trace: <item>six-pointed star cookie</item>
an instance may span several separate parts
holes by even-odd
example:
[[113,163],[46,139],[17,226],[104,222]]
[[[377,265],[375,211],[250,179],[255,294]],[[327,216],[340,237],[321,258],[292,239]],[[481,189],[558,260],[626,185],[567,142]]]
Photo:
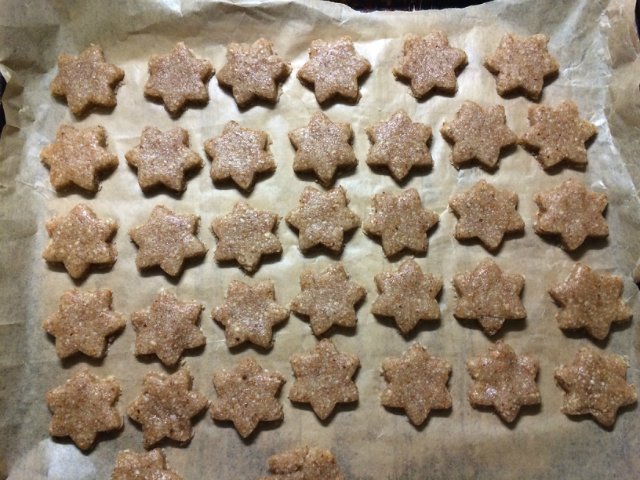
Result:
[[265,211],[256,210],[247,203],[243,201],[236,203],[231,213],[218,217],[213,220],[211,228],[218,241],[214,256],[216,261],[237,261],[246,272],[254,272],[257,268],[263,255],[270,255],[282,253],[282,245],[273,231],[278,225],[278,215]]
[[78,352],[94,358],[100,358],[106,356],[108,338],[125,327],[126,322],[122,314],[112,311],[112,292],[108,289],[102,289],[84,292],[77,289],[67,291],[60,297],[58,311],[45,319],[43,323],[44,330],[55,338],[56,352],[59,358],[64,359]]
[[221,136],[209,139],[205,143],[205,151],[212,160],[211,171],[211,178],[215,181],[226,180],[230,178],[243,190],[249,190],[253,185],[256,174],[275,171],[276,166],[273,156],[268,150],[269,136],[263,131],[250,129],[242,127],[235,121],[230,121],[225,126]]
[[282,60],[273,50],[273,43],[261,37],[252,44],[240,43],[230,43],[227,48],[226,63],[217,73],[217,79],[220,85],[231,88],[233,96],[238,106],[243,108],[249,105],[257,98],[274,103],[278,100],[278,87],[289,75],[291,71],[290,65]]
[[299,199],[299,207],[289,212],[285,218],[288,224],[298,230],[300,250],[304,252],[317,245],[322,245],[335,252],[339,252],[343,249],[344,232],[360,227],[360,218],[348,208],[349,201],[344,189],[340,186],[326,192],[310,187],[306,187]]
[[544,85],[544,78],[558,72],[559,67],[557,61],[548,53],[547,46],[549,40],[546,35],[540,34],[524,37],[508,33],[502,38],[496,51],[483,62],[487,69],[495,75],[497,75],[496,84],[498,94],[503,96],[516,91],[521,91],[527,96],[534,100],[539,98]]
[[486,259],[478,264],[473,271],[456,275],[452,280],[458,296],[458,301],[453,315],[459,319],[474,319],[478,321],[487,335],[494,335],[501,328],[505,320],[522,319],[526,318],[526,311],[522,303],[520,296],[524,286],[524,276],[516,274],[505,274],[492,259]]
[[139,269],[144,269],[158,265],[167,275],[175,276],[181,273],[185,259],[203,257],[208,250],[196,236],[199,220],[199,216],[192,214],[176,214],[162,205],[158,205],[154,209],[146,223],[130,230],[129,234],[132,240],[139,248],[136,258],[136,264]]
[[401,57],[398,64],[393,68],[393,73],[396,77],[409,81],[412,95],[417,98],[423,98],[434,88],[447,93],[453,93],[457,90],[456,72],[467,63],[467,57],[464,51],[450,46],[447,36],[443,32],[437,31],[427,34],[424,38],[411,34],[405,38]]
[[599,340],[605,339],[608,335],[613,322],[623,322],[629,319],[632,314],[631,308],[621,300],[624,285],[621,278],[613,275],[595,272],[585,265],[577,263],[568,277],[560,284],[550,289],[549,293],[562,310],[556,314],[556,319],[560,328],[569,330],[584,328],[590,335]]
[[387,407],[404,409],[411,422],[417,426],[424,422],[432,409],[450,409],[452,404],[447,385],[451,371],[451,365],[446,360],[429,355],[424,347],[419,344],[413,344],[399,357],[391,357],[383,359],[382,368],[382,373],[388,385],[381,395],[381,404]]
[[289,138],[296,151],[292,168],[296,172],[304,172],[313,171],[324,186],[331,184],[338,168],[353,168],[358,164],[351,143],[353,132],[350,125],[346,123],[333,123],[323,112],[315,112],[312,117],[307,127],[297,129],[289,132]]
[[409,188],[396,195],[384,191],[375,195],[372,200],[372,206],[370,212],[363,225],[364,232],[381,238],[383,251],[388,258],[406,249],[419,253],[426,253],[428,248],[427,232],[437,223],[439,218],[437,214],[422,207],[420,196],[415,188]]
[[101,126],[92,127],[84,129],[78,129],[70,125],[61,125],[57,132],[55,142],[45,147],[40,154],[41,161],[50,168],[50,181],[53,187],[59,191],[71,185],[75,185],[90,192],[98,192],[100,175],[116,168],[118,164],[118,157],[107,150],[107,135],[105,129]]
[[359,99],[359,87],[358,82],[360,77],[371,71],[371,65],[366,59],[357,53],[350,37],[345,36],[335,41],[314,40],[311,44],[308,61],[301,67],[297,74],[298,79],[313,86],[317,101],[321,104],[328,100],[338,96],[348,101],[355,102]]
[[469,374],[474,381],[468,393],[469,403],[475,406],[493,406],[502,419],[507,422],[513,422],[517,416],[521,406],[541,404],[541,397],[536,382],[539,365],[537,358],[522,355],[518,356],[510,346],[502,341],[499,341],[489,347],[488,356],[471,358],[466,363]]
[[618,409],[624,406],[634,404],[637,400],[637,393],[633,385],[628,384],[626,380],[626,373],[629,366],[624,357],[617,355],[610,355],[602,354],[592,348],[580,348],[571,364],[558,367],[553,374],[558,386],[565,390],[564,401],[561,411],[567,415],[578,415],[591,414],[596,421],[605,427],[612,427],[616,420]]
[[366,162],[369,166],[386,166],[394,178],[399,181],[405,178],[412,167],[432,167],[433,161],[427,143],[431,136],[431,128],[421,123],[413,123],[405,111],[401,110],[394,114],[387,120],[366,128],[366,132],[372,144]]
[[380,294],[371,307],[372,314],[395,318],[394,319],[401,333],[406,334],[413,330],[420,320],[439,320],[440,312],[436,298],[443,286],[442,279],[429,275],[425,275],[415,260],[411,258],[402,261],[397,270],[381,273],[375,276],[375,283]]
[[359,397],[357,388],[352,379],[360,365],[358,357],[354,355],[338,351],[333,343],[327,339],[323,339],[311,350],[302,354],[295,354],[290,357],[290,362],[296,379],[289,393],[289,399],[294,402],[309,403],[316,414],[321,420],[325,420],[334,409],[337,403],[357,402]]
[[366,290],[361,285],[349,280],[349,276],[340,262],[332,265],[321,272],[316,272],[308,269],[303,271],[300,280],[301,291],[292,301],[290,306],[291,310],[308,317],[313,333],[317,336],[321,335],[327,331],[334,325],[345,327],[355,327],[357,322],[355,307],[366,295]]
[[500,154],[502,149],[516,144],[518,139],[514,132],[510,130],[506,123],[505,110],[502,105],[495,105],[483,107],[472,101],[465,101],[456,115],[455,119],[444,123],[440,130],[442,135],[448,142],[453,144],[452,163],[457,169],[463,164],[472,160],[476,160],[484,166],[493,169],[497,167]]
[[496,188],[484,180],[480,180],[472,187],[466,191],[453,196],[449,201],[449,205],[452,211],[458,218],[454,235],[458,239],[465,239],[478,238],[490,251],[499,248],[505,234],[524,231],[524,222],[516,210],[518,203],[518,195],[510,190]]
[[46,395],[46,402],[52,414],[52,418],[49,427],[49,433],[53,436],[69,436],[80,449],[85,450],[90,449],[96,439],[97,433],[121,429],[123,425],[123,418],[116,409],[115,405],[121,392],[120,387],[112,377],[102,379],[94,375],[86,367],[79,370],[62,385],[48,391]]
[[186,47],[184,43],[178,42],[169,54],[161,55],[152,55],[149,60],[149,77],[144,90],[145,95],[152,98],[161,100],[164,104],[166,110],[173,116],[180,115],[188,103],[205,103],[209,101],[209,96],[206,84],[215,71],[209,61],[197,58],[190,49]]
[[141,425],[143,432],[143,442],[145,448],[150,448],[162,439],[167,438],[183,443],[190,441],[193,435],[192,426],[192,418],[206,408],[208,404],[206,397],[198,392],[192,390],[193,378],[187,368],[182,368],[172,375],[151,371],[146,374],[143,380],[142,393],[128,406],[127,413],[130,418]]
[[195,152],[189,148],[189,134],[184,128],[175,127],[165,132],[153,127],[145,127],[140,138],[140,144],[126,153],[125,157],[129,165],[137,169],[138,183],[143,191],[148,191],[160,185],[164,185],[168,188],[177,192],[183,192],[186,187],[185,175],[189,172],[199,169],[203,166],[202,158]]
[[143,453],[137,453],[126,450],[118,452],[115,467],[110,480],[183,480],[182,477],[168,467],[164,451],[160,449],[155,449],[151,451]]
[[607,195],[588,190],[583,183],[572,178],[548,190],[535,194],[534,200],[539,209],[534,219],[534,231],[540,235],[559,235],[563,246],[567,250],[572,251],[581,246],[587,237],[607,238],[609,231],[608,226],[603,214],[608,204]]
[[577,106],[572,101],[564,101],[556,108],[543,105],[530,106],[528,114],[530,126],[521,139],[525,146],[537,153],[536,157],[544,169],[548,169],[558,164],[564,160],[577,166],[584,166],[587,162],[587,155],[585,143],[597,133],[596,127],[592,123],[580,118]]
[[224,327],[227,346],[233,348],[247,341],[266,349],[273,347],[272,333],[273,327],[285,321],[288,317],[289,311],[275,302],[275,293],[273,281],[261,281],[254,285],[249,285],[239,281],[235,280],[230,283],[225,296],[225,301],[223,305],[212,310],[212,318]]
[[176,365],[185,350],[199,347],[205,344],[206,340],[201,330],[197,325],[203,307],[200,303],[193,301],[186,302],[179,299],[172,293],[162,290],[156,296],[149,308],[132,313],[131,322],[136,332],[135,355],[146,355],[155,354],[165,365],[170,366]]
[[112,108],[117,104],[115,90],[124,77],[124,71],[116,66],[105,61],[103,51],[99,46],[92,44],[78,56],[62,54],[58,58],[58,73],[51,84],[51,91],[53,95],[65,98],[68,105],[75,116],[83,116],[90,107],[96,106]]
[[345,477],[337,463],[335,458],[331,452],[317,447],[304,447],[293,449],[271,456],[268,460],[269,471],[274,475],[270,476],[262,477],[258,480],[345,480]]
[[256,428],[259,422],[265,421],[270,422],[282,420],[284,416],[282,406],[277,397],[282,386],[285,382],[284,376],[277,372],[273,372],[262,368],[254,358],[244,358],[231,370],[219,370],[213,373],[213,383],[218,398],[211,403],[210,412],[213,419],[222,421],[231,420],[239,434],[244,438],[248,437]]
[[45,226],[49,236],[50,240],[42,256],[47,262],[56,263],[63,263],[70,276],[74,279],[78,279],[86,275],[91,265],[96,265],[106,267],[113,265],[117,257],[117,251],[111,240],[117,230],[117,224],[113,219],[100,220],[90,208],[84,204],[77,204],[66,216],[57,216],[47,221]]

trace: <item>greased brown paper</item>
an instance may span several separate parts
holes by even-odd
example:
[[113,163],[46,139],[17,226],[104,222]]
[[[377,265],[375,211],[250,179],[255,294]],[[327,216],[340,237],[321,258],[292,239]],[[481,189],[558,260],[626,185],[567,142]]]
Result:
[[[115,240],[120,255],[113,269],[90,274],[80,288],[112,288],[115,309],[128,315],[147,306],[162,287],[205,304],[201,323],[208,344],[183,359],[195,376],[195,388],[213,399],[212,372],[253,354],[264,367],[282,372],[288,378],[281,395],[285,421],[262,428],[248,441],[242,441],[230,424],[214,424],[207,412],[196,419],[194,438],[186,448],[165,444],[169,464],[186,479],[250,479],[266,474],[266,459],[274,453],[305,444],[331,448],[349,479],[523,478],[635,478],[640,470],[640,417],[636,406],[624,409],[611,432],[587,418],[570,419],[561,413],[562,392],[553,382],[554,367],[571,361],[578,347],[595,344],[583,335],[564,335],[553,318],[557,310],[546,291],[567,276],[576,260],[624,278],[624,299],[633,306],[634,320],[613,331],[597,348],[629,358],[628,380],[640,388],[640,302],[631,275],[640,253],[640,207],[637,190],[640,180],[640,66],[632,0],[499,1],[460,10],[358,13],[344,6],[318,1],[225,2],[177,0],[134,2],[14,0],[0,10],[0,70],[9,82],[3,100],[7,118],[0,145],[0,477],[13,479],[109,479],[118,450],[143,451],[141,430],[126,418],[123,432],[102,436],[94,450],[84,454],[66,439],[51,439],[47,431],[50,416],[43,395],[85,364],[100,376],[113,375],[123,388],[118,407],[122,413],[139,392],[144,372],[164,369],[156,359],[140,360],[133,355],[134,331],[130,324],[111,346],[103,362],[79,357],[62,363],[56,356],[53,343],[40,327],[43,319],[57,308],[58,296],[75,285],[65,271],[49,267],[40,257],[47,240],[44,221],[84,201],[100,216],[118,219],[119,227]],[[426,324],[407,339],[369,314],[376,295],[373,275],[396,266],[384,257],[380,245],[358,230],[348,242],[341,259],[353,279],[366,287],[369,295],[359,310],[358,330],[330,335],[338,348],[359,355],[362,366],[356,378],[361,401],[338,411],[325,423],[320,422],[310,409],[292,405],[286,397],[293,381],[288,356],[316,344],[308,324],[294,315],[275,334],[275,347],[266,354],[249,347],[230,353],[224,341],[224,331],[210,319],[211,308],[220,304],[231,279],[251,280],[235,266],[220,267],[212,260],[215,242],[209,228],[214,217],[228,212],[242,196],[235,188],[213,186],[207,166],[190,181],[184,196],[142,195],[134,172],[125,164],[124,153],[137,144],[144,125],[167,129],[176,124],[189,130],[192,147],[204,157],[203,142],[219,134],[228,120],[268,131],[278,166],[276,173],[259,182],[247,199],[252,205],[284,215],[297,205],[299,195],[311,181],[296,177],[291,168],[294,153],[286,132],[306,124],[319,108],[312,93],[295,78],[313,39],[349,35],[374,69],[362,83],[362,97],[356,105],[334,104],[324,110],[332,120],[351,123],[355,132],[354,147],[360,165],[336,181],[347,190],[353,210],[364,218],[372,196],[383,189],[418,188],[425,206],[439,213],[440,223],[430,234],[429,253],[417,261],[428,272],[442,276],[445,286],[440,299],[442,321]],[[456,220],[448,209],[447,199],[480,179],[517,191],[526,228],[524,235],[509,238],[494,258],[504,269],[527,277],[523,298],[528,314],[526,321],[512,321],[498,334],[518,351],[539,357],[542,406],[524,410],[514,425],[506,426],[493,412],[471,408],[466,398],[471,381],[465,369],[466,358],[485,352],[491,341],[477,328],[454,320],[452,277],[490,255],[480,244],[462,245],[452,235]],[[503,99],[496,94],[494,78],[481,64],[506,32],[549,35],[549,49],[562,66],[558,77],[545,87],[540,104],[553,105],[569,98],[578,105],[581,116],[596,124],[599,133],[588,149],[589,163],[585,173],[567,168],[547,174],[523,148],[510,150],[492,175],[476,167],[456,170],[450,164],[451,149],[438,132],[465,100],[504,105],[509,126],[519,135],[527,129],[527,98]],[[210,101],[204,108],[190,108],[177,120],[143,96],[149,55],[167,52],[179,40],[220,68],[229,42],[251,42],[262,36],[274,41],[276,51],[294,68],[275,107],[256,106],[243,112],[213,78],[209,83]],[[449,384],[453,402],[451,411],[433,412],[424,428],[414,428],[404,415],[381,408],[378,395],[385,384],[378,371],[383,357],[400,355],[412,341],[420,341],[433,354],[448,360],[454,369]],[[572,255],[533,233],[534,193],[571,177],[582,179],[591,189],[608,194],[609,240],[591,241]],[[104,125],[121,163],[95,196],[55,193],[39,160],[40,149],[52,142],[59,124],[67,122],[81,126]],[[134,263],[136,251],[126,232],[144,221],[157,204],[201,216],[200,236],[210,253],[175,281],[157,272],[139,274]],[[127,72],[113,113],[93,113],[78,122],[49,92],[58,53],[77,54],[92,42],[102,45],[107,59]],[[469,63],[458,76],[458,93],[417,102],[391,72],[406,33],[425,34],[436,29],[447,32],[451,45],[465,50]],[[387,175],[372,172],[364,162],[369,146],[364,128],[400,110],[435,129],[431,146],[435,167],[399,186]],[[323,268],[336,260],[323,254],[304,256],[298,251],[296,234],[282,221],[277,231],[283,245],[282,258],[264,264],[252,278],[275,280],[277,300],[286,305],[299,291],[298,279],[303,267]]]

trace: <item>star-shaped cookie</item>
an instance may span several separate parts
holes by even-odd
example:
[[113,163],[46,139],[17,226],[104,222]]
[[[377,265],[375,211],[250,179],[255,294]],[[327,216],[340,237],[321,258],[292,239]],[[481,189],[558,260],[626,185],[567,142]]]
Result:
[[261,99],[273,103],[278,102],[279,84],[287,78],[291,71],[290,65],[282,60],[273,49],[273,43],[261,37],[252,44],[242,43],[231,43],[227,46],[226,63],[217,73],[217,79],[220,85],[231,88],[234,99],[241,108],[247,107],[257,99]]
[[524,222],[517,211],[518,197],[516,193],[505,189],[498,189],[485,181],[481,180],[469,189],[452,197],[449,201],[449,205],[452,211],[458,218],[454,235],[458,239],[465,239],[478,238],[488,250],[496,250],[501,244],[505,234],[524,231]]
[[285,218],[286,222],[298,231],[300,250],[304,252],[318,245],[322,245],[334,252],[340,252],[343,247],[344,233],[360,226],[360,218],[347,207],[349,202],[344,188],[340,186],[325,192],[312,187],[305,188],[299,199],[299,206],[287,214]]
[[380,294],[373,304],[370,311],[374,314],[393,318],[399,330],[405,335],[415,328],[420,320],[427,320],[431,321],[440,319],[440,310],[436,298],[443,286],[442,279],[431,275],[425,275],[413,257],[402,261],[397,270],[380,273],[375,276],[375,283]]
[[123,425],[123,418],[115,407],[116,403],[121,392],[120,385],[111,377],[102,379],[90,373],[89,369],[84,367],[72,375],[64,384],[50,390],[46,393],[46,402],[52,414],[52,418],[48,428],[51,436],[69,436],[81,450],[89,450],[95,442],[98,433],[121,429]]
[[148,62],[149,78],[143,91],[147,97],[160,100],[164,103],[165,108],[170,115],[175,116],[180,115],[188,104],[195,103],[206,103],[209,99],[207,83],[214,72],[212,64],[207,60],[197,58],[191,50],[186,47],[184,43],[178,42],[168,55],[152,55]]
[[313,171],[323,185],[327,186],[332,184],[337,168],[355,168],[357,161],[351,145],[353,134],[351,127],[348,123],[333,123],[323,112],[315,112],[312,117],[307,127],[297,129],[289,132],[289,138],[296,151],[292,168],[296,172],[306,172]]
[[295,354],[290,357],[290,362],[296,379],[289,393],[289,398],[292,402],[309,403],[316,414],[321,420],[325,420],[334,409],[337,403],[357,402],[359,397],[357,388],[352,379],[360,365],[358,357],[354,355],[338,351],[333,343],[327,339],[323,339],[311,350],[302,354]]
[[524,286],[524,276],[516,274],[506,274],[491,258],[481,261],[471,272],[456,275],[452,281],[458,296],[458,301],[453,315],[459,319],[474,319],[478,321],[486,334],[491,336],[496,334],[506,320],[521,319],[526,318],[526,311],[522,303],[520,296]]
[[242,127],[236,121],[230,121],[225,126],[220,137],[208,139],[205,143],[205,151],[212,160],[211,171],[211,178],[215,181],[221,181],[231,179],[242,189],[246,191],[252,188],[256,174],[275,171],[276,166],[273,156],[268,149],[269,137],[265,132]]
[[277,372],[273,372],[262,368],[254,358],[244,358],[231,370],[222,369],[214,372],[213,377],[213,383],[218,398],[211,403],[210,412],[213,419],[221,421],[232,421],[239,434],[244,438],[248,437],[256,428],[259,422],[270,422],[282,420],[284,415],[282,406],[277,397],[282,386],[285,382],[284,376]]
[[331,452],[317,447],[304,447],[293,449],[271,456],[268,460],[269,471],[274,475],[262,477],[258,480],[345,480],[345,477]]
[[313,334],[319,336],[326,332],[334,325],[351,328],[357,326],[356,305],[366,296],[366,290],[360,285],[350,280],[348,275],[341,263],[335,263],[319,273],[309,269],[304,270],[300,278],[301,291],[291,302],[290,307],[294,312],[308,317]]
[[193,378],[187,368],[182,368],[172,375],[151,371],[145,375],[141,394],[130,404],[127,410],[128,417],[142,426],[144,447],[148,449],[164,438],[168,438],[177,442],[186,443],[190,441],[193,436],[192,425],[192,418],[206,408],[208,404],[206,397],[200,393],[192,390]]
[[367,234],[381,238],[383,251],[388,258],[406,249],[418,253],[426,253],[428,248],[427,232],[438,222],[439,218],[437,214],[432,211],[422,207],[420,196],[415,188],[409,188],[395,195],[384,191],[375,195],[372,200],[372,207],[362,227]]
[[201,304],[195,301],[182,301],[173,294],[162,289],[154,299],[149,308],[134,312],[130,320],[136,333],[135,350],[135,355],[148,355],[155,354],[165,366],[175,366],[185,350],[196,348],[205,344],[206,340],[201,330],[197,325],[203,308]]
[[237,261],[244,270],[251,273],[256,270],[263,256],[282,253],[281,243],[273,232],[278,227],[278,215],[267,211],[256,210],[247,203],[242,201],[236,203],[231,213],[218,217],[213,220],[211,228],[218,241],[214,256],[216,261]]
[[518,140],[517,135],[506,125],[505,108],[501,105],[492,105],[484,107],[472,101],[465,101],[453,120],[445,122],[440,130],[441,134],[449,143],[453,144],[452,164],[457,168],[470,161],[475,160],[485,167],[492,169],[497,168],[500,154],[505,147],[515,145]]
[[367,60],[356,52],[351,38],[346,36],[334,41],[316,40],[312,41],[309,53],[309,59],[300,69],[297,74],[298,79],[313,86],[317,102],[321,104],[335,97],[339,97],[350,102],[356,102],[359,98],[359,78],[371,71],[371,65]]
[[400,110],[392,115],[389,119],[378,123],[366,128],[366,132],[371,143],[372,143],[366,162],[370,166],[386,166],[395,180],[402,181],[413,167],[431,167],[433,163],[428,143],[432,133],[431,128],[421,123],[413,122],[404,110]]
[[440,31],[435,31],[423,37],[411,34],[405,38],[401,57],[398,63],[393,69],[393,73],[396,77],[410,82],[411,91],[413,96],[419,99],[425,97],[431,90],[436,89],[448,93],[455,93],[457,86],[456,76],[459,69],[467,63],[467,57],[464,51],[450,46],[446,34]]
[[145,127],[142,133],[139,145],[127,152],[125,157],[129,165],[137,170],[138,182],[142,190],[146,192],[161,185],[179,193],[186,189],[185,175],[203,166],[203,160],[198,154],[189,148],[189,133],[181,127],[175,127],[165,132],[153,127]]
[[157,265],[166,273],[171,276],[176,276],[181,273],[185,260],[204,256],[208,250],[197,237],[199,217],[193,214],[177,214],[162,205],[157,205],[153,210],[147,222],[128,231],[131,239],[139,248],[136,258],[136,266],[140,269],[146,269]]
[[117,102],[115,90],[117,86],[123,79],[125,74],[123,70],[112,64],[106,62],[102,49],[96,45],[92,44],[78,56],[64,54],[58,55],[58,73],[51,84],[51,91],[53,95],[65,98],[68,105],[75,116],[81,116],[87,113],[90,108],[94,106],[109,108],[115,107]]
[[596,125],[580,118],[577,106],[572,101],[564,101],[556,108],[543,105],[530,106],[528,114],[530,127],[524,134],[521,140],[524,145],[535,152],[537,159],[545,170],[557,165],[564,160],[576,166],[585,166],[587,162],[587,155],[585,143],[597,133]]
[[630,307],[621,300],[624,286],[622,278],[609,274],[596,272],[584,264],[576,263],[568,277],[561,283],[551,288],[548,292],[561,309],[556,315],[556,319],[560,328],[570,330],[583,328],[593,337],[599,340],[604,340],[608,335],[613,322],[623,322],[629,319],[632,314]]
[[59,358],[63,359],[79,352],[94,358],[103,358],[107,352],[108,339],[125,327],[126,322],[122,314],[112,311],[112,292],[108,289],[101,289],[90,291],[84,291],[73,289],[63,293],[59,300],[58,311],[45,319],[43,323],[44,330],[55,338],[56,352]]
[[277,304],[275,300],[275,289],[272,281],[260,281],[253,286],[233,279],[229,285],[225,297],[225,301],[223,305],[212,310],[212,319],[220,323],[225,329],[225,335],[227,346],[233,348],[247,341],[265,349],[273,347],[272,333],[273,327],[285,321],[289,315],[289,310]]
[[137,453],[126,450],[118,452],[115,467],[110,478],[113,480],[183,480],[182,477],[168,467],[164,451],[160,449],[155,449],[151,451],[143,453]]
[[541,404],[541,398],[539,390],[536,384],[536,378],[540,364],[536,358],[522,355],[517,355],[511,347],[503,341],[499,341],[489,347],[487,356],[470,358],[466,363],[467,369],[474,382],[468,393],[469,403],[475,406],[493,406],[501,418],[506,422],[510,423],[514,421],[522,406]]
[[75,185],[89,192],[97,192],[99,188],[100,178],[102,174],[110,172],[118,166],[118,157],[107,150],[107,137],[106,130],[101,126],[90,127],[85,129],[78,129],[70,125],[61,125],[57,132],[55,142],[45,147],[40,154],[41,161],[50,169],[50,182],[58,192],[70,186]]
[[634,404],[637,400],[637,393],[633,385],[628,384],[626,380],[626,373],[629,365],[623,356],[601,354],[596,349],[584,347],[578,350],[571,364],[558,367],[553,374],[558,386],[565,390],[564,401],[561,411],[567,415],[581,415],[590,414],[600,424],[605,427],[612,427],[616,420],[618,409],[624,406]]
[[108,267],[114,264],[117,258],[117,250],[111,241],[117,230],[117,224],[113,219],[100,220],[93,211],[86,204],[77,204],[66,216],[57,216],[47,221],[45,226],[49,236],[50,240],[43,253],[43,257],[47,262],[56,263],[62,263],[72,278],[79,279],[85,276],[92,265]]
[[502,38],[498,47],[494,53],[485,59],[485,67],[496,76],[496,85],[498,94],[504,96],[516,91],[520,91],[533,100],[539,99],[544,85],[544,78],[557,73],[559,68],[557,61],[548,53],[547,46],[549,39],[546,35],[540,34],[524,37],[509,33]]
[[609,230],[604,215],[608,202],[606,194],[594,192],[587,189],[583,183],[575,179],[571,178],[552,188],[534,195],[534,200],[538,207],[534,222],[534,231],[540,235],[559,235],[564,249],[571,251],[577,249],[589,237],[603,238],[608,236]]

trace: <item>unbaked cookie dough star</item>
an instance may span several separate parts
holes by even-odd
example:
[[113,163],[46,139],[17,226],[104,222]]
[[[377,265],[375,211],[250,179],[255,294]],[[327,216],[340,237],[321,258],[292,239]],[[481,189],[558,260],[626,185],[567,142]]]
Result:
[[164,451],[160,449],[155,449],[151,451],[143,453],[137,453],[126,450],[118,452],[115,467],[109,480],[182,480],[184,479],[168,467]]
[[268,460],[269,471],[274,475],[270,476],[262,477],[258,480],[345,480],[346,478],[340,468],[334,456],[330,451],[316,447],[305,446],[300,448],[293,449],[271,456]]

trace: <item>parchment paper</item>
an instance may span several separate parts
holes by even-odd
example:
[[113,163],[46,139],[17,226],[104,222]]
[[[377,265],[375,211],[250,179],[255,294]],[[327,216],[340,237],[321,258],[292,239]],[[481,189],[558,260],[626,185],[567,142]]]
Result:
[[[127,448],[142,452],[142,431],[126,418],[123,432],[101,438],[95,449],[85,455],[66,439],[51,439],[46,431],[50,417],[43,395],[86,363],[100,376],[114,375],[124,391],[117,407],[123,412],[139,391],[144,372],[164,368],[157,360],[142,361],[133,356],[134,332],[130,324],[112,345],[104,362],[58,361],[52,342],[41,329],[42,319],[56,309],[59,296],[75,284],[65,272],[48,267],[40,257],[47,240],[44,221],[83,201],[103,217],[116,218],[120,226],[115,241],[120,255],[113,269],[90,275],[81,288],[112,288],[115,309],[128,315],[147,306],[161,287],[205,303],[201,326],[207,337],[206,348],[185,358],[195,377],[195,387],[213,399],[212,372],[254,354],[263,366],[282,372],[288,379],[281,395],[286,419],[279,425],[263,428],[245,443],[229,424],[214,424],[207,413],[198,418],[193,441],[184,449],[165,443],[169,464],[186,479],[250,479],[266,473],[267,456],[307,443],[332,449],[349,479],[491,478],[636,478],[640,469],[640,417],[635,406],[623,410],[613,431],[606,431],[588,418],[570,419],[561,413],[562,392],[553,382],[553,368],[571,360],[579,347],[594,343],[583,335],[564,335],[553,319],[557,309],[545,291],[566,277],[576,259],[625,278],[624,299],[633,306],[634,321],[614,329],[608,340],[595,345],[606,352],[627,355],[631,366],[627,379],[639,387],[640,302],[630,274],[640,254],[639,182],[640,120],[638,41],[633,24],[632,0],[500,1],[461,10],[360,14],[344,6],[317,1],[220,2],[180,0],[129,2],[16,0],[0,9],[0,70],[9,83],[3,100],[8,120],[0,144],[0,412],[0,477],[15,479],[104,479],[110,476],[117,451]],[[352,278],[368,289],[355,333],[339,331],[330,336],[339,348],[359,355],[363,366],[356,377],[361,399],[356,406],[341,408],[324,424],[307,408],[294,407],[286,398],[293,381],[288,356],[315,345],[308,324],[294,315],[275,334],[275,348],[266,354],[249,347],[232,353],[226,348],[223,331],[209,319],[212,306],[220,305],[230,279],[249,280],[237,267],[220,267],[212,260],[215,243],[209,227],[213,217],[228,212],[241,195],[233,188],[213,187],[206,167],[190,182],[184,196],[143,195],[123,154],[137,144],[144,125],[167,129],[176,123],[190,131],[192,147],[204,156],[203,141],[219,134],[228,120],[268,131],[278,168],[274,175],[258,183],[248,199],[252,205],[284,215],[296,206],[300,192],[312,182],[298,178],[291,169],[293,154],[286,132],[306,124],[319,108],[312,93],[295,79],[313,39],[350,35],[374,69],[362,85],[362,97],[357,105],[334,104],[325,110],[333,120],[351,122],[355,133],[354,148],[360,163],[356,171],[338,178],[350,196],[353,210],[363,217],[375,192],[416,186],[426,206],[441,215],[439,225],[430,235],[429,253],[417,260],[426,271],[442,276],[446,285],[440,299],[442,322],[421,327],[407,339],[369,314],[376,295],[373,275],[392,268],[378,245],[359,230],[351,237],[341,258]],[[506,427],[493,412],[470,408],[466,395],[471,382],[464,365],[467,357],[484,353],[491,342],[478,328],[454,320],[455,297],[450,279],[489,255],[479,244],[462,245],[452,237],[456,219],[448,210],[448,198],[482,178],[518,192],[526,234],[507,240],[495,258],[507,270],[525,275],[526,322],[509,322],[499,335],[517,350],[540,358],[541,408],[525,409],[516,424]],[[443,121],[452,118],[464,100],[505,105],[508,123],[518,135],[526,131],[529,100],[497,96],[494,78],[481,64],[506,32],[550,35],[549,49],[562,66],[559,76],[545,88],[541,103],[554,105],[568,98],[576,102],[582,115],[598,126],[598,136],[588,149],[589,163],[585,173],[567,168],[547,175],[532,156],[519,147],[504,157],[495,175],[474,167],[457,171],[450,165],[450,148],[438,133]],[[292,62],[293,71],[275,108],[257,106],[241,113],[230,95],[212,79],[207,107],[190,109],[176,121],[142,95],[150,54],[167,52],[179,40],[221,68],[228,42],[251,42],[262,36],[271,39],[280,55]],[[413,340],[423,343],[432,354],[446,358],[454,367],[449,385],[454,405],[450,412],[432,412],[425,428],[414,428],[404,415],[387,411],[378,402],[384,383],[378,372],[383,357],[400,355]],[[609,194],[609,240],[588,243],[571,256],[532,232],[533,194],[573,176],[584,180],[592,189]],[[55,193],[38,155],[62,123],[104,126],[121,163],[95,196]],[[126,231],[143,222],[156,204],[201,215],[200,237],[210,249],[204,261],[187,269],[177,282],[157,272],[141,275],[134,265],[136,250]],[[103,46],[107,59],[126,71],[113,113],[93,113],[79,122],[48,93],[59,52],[77,54],[93,41]],[[470,62],[458,77],[458,94],[416,102],[405,85],[394,80],[391,71],[406,33],[424,34],[437,28],[446,31],[452,45],[465,50]],[[433,128],[434,169],[399,186],[387,175],[373,173],[364,162],[369,144],[363,129],[401,109]],[[325,255],[302,256],[295,235],[282,221],[277,231],[284,249],[281,259],[263,265],[253,279],[274,279],[278,301],[286,305],[299,291],[298,278],[303,267],[322,268],[336,260]]]

